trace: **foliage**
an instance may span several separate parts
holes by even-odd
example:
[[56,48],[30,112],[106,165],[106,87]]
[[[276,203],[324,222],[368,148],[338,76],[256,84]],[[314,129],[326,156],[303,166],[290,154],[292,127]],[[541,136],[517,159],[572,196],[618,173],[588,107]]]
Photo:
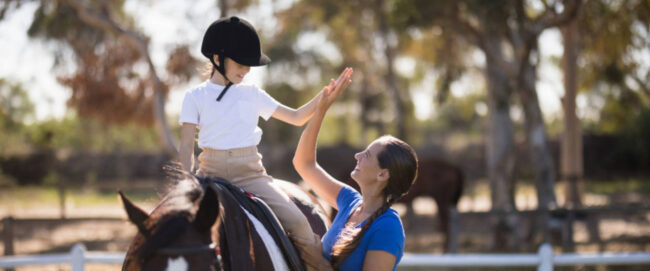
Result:
[[580,71],[580,88],[590,100],[603,100],[598,119],[598,124],[588,126],[594,132],[616,133],[633,124],[633,120],[646,108],[650,105],[650,66],[645,62],[648,58],[641,56],[647,54],[650,43],[650,2],[641,0],[625,1],[611,1],[597,0],[588,2],[585,6],[579,24],[582,42],[584,48],[581,56]]
[[62,119],[51,119],[24,125],[17,129],[0,129],[0,156],[5,157],[20,154],[25,154],[35,150],[43,149],[70,150],[84,150],[108,153],[118,151],[149,151],[156,152],[160,151],[156,138],[156,131],[150,127],[144,127],[133,124],[117,125],[108,125],[92,119],[81,119],[75,116],[68,116]]
[[[363,131],[372,134],[379,134],[395,132],[408,123],[409,118],[413,118],[413,106],[408,94],[409,90],[408,82],[395,73],[393,68],[395,56],[399,54],[399,44],[395,42],[395,37],[399,34],[388,24],[391,20],[391,3],[382,1],[298,1],[286,10],[278,13],[279,31],[271,46],[280,57],[287,56],[283,61],[290,61],[285,65],[281,65],[283,74],[296,74],[313,82],[318,82],[318,89],[326,82],[321,78],[333,78],[347,65],[355,68],[353,83],[341,100],[340,112],[344,112],[342,116],[359,125]],[[323,46],[313,46],[305,49],[295,45],[309,39],[316,40],[323,40]],[[358,139],[360,135],[347,133],[335,136],[341,139],[350,138]],[[272,65],[269,72],[275,75],[277,69]],[[270,78],[285,78],[271,75]],[[337,123],[347,123],[344,119]],[[367,142],[362,137],[361,142]],[[297,72],[287,73],[288,70]],[[342,133],[350,130],[343,129]]]
[[451,7],[447,1],[410,1],[399,0],[395,2],[395,7],[392,11],[393,25],[400,33],[400,44],[405,55],[414,58],[421,64],[416,67],[423,73],[422,69],[426,70],[431,69],[440,75],[436,81],[436,87],[431,91],[436,92],[435,101],[439,104],[443,104],[449,95],[451,84],[459,79],[471,68],[476,66],[475,61],[472,57],[474,49],[467,41],[454,33],[448,24],[450,23],[446,11]]
[[4,129],[13,129],[18,128],[23,122],[32,120],[34,113],[34,104],[29,98],[26,91],[20,83],[9,82],[6,79],[0,78],[0,126]]
[[[69,46],[74,54],[77,70],[72,74],[59,74],[58,79],[61,84],[70,88],[72,92],[68,105],[76,109],[80,116],[97,119],[109,123],[125,123],[131,121],[143,124],[151,124],[153,120],[153,111],[151,97],[152,82],[148,81],[146,75],[139,72],[136,65],[143,57],[136,48],[125,39],[121,38],[90,23],[79,15],[75,8],[65,1],[43,1],[35,13],[33,22],[28,32],[31,37],[58,41]],[[111,16],[120,23],[130,25],[132,20],[122,12],[123,1],[111,1],[109,6],[106,2],[99,2],[91,3],[93,9],[101,10],[102,16]],[[106,110],[112,112],[107,115]]]
[[[412,140],[419,141],[424,132],[447,129],[480,132],[482,116],[475,113],[471,106],[485,101],[479,86],[466,97],[450,96],[451,85],[481,64],[475,57],[477,49],[470,39],[463,38],[454,20],[454,15],[466,20],[480,31],[493,26],[480,23],[476,16],[489,14],[496,26],[513,20],[515,1],[436,1],[414,0],[360,1],[335,1],[314,0],[293,2],[285,9],[277,9],[277,30],[264,38],[264,50],[274,61],[269,67],[265,89],[278,100],[295,108],[305,103],[345,66],[355,67],[354,83],[329,114],[325,124],[329,133],[321,138],[328,142],[346,141],[361,145],[376,135],[395,131],[395,115],[385,78],[388,70],[384,47],[391,46],[397,58],[413,60],[415,64],[411,74],[397,73],[397,84],[403,99],[406,123]],[[70,87],[72,94],[69,103],[78,115],[58,121],[46,121],[12,133],[2,133],[3,147],[24,144],[38,146],[47,133],[35,131],[35,125],[54,130],[56,125],[75,126],[72,130],[81,131],[80,126],[104,131],[96,141],[74,136],[58,130],[51,144],[73,148],[87,147],[104,150],[120,145],[129,148],[141,145],[147,148],[157,140],[149,138],[150,128],[144,128],[146,140],[139,141],[134,135],[136,125],[150,126],[152,122],[152,84],[144,55],[119,33],[102,28],[79,15],[72,4],[81,3],[96,15],[103,15],[123,29],[137,32],[148,41],[148,35],[139,29],[136,14],[128,14],[124,8],[125,1],[80,1],[59,0],[55,1],[36,1],[39,5],[29,31],[31,37],[55,42],[70,51],[57,52],[60,69],[55,70],[62,83]],[[591,125],[595,130],[615,133],[628,128],[649,100],[641,83],[649,81],[642,64],[643,58],[635,58],[634,53],[648,46],[648,2],[639,0],[629,1],[614,1],[596,0],[584,2],[581,20],[584,52],[581,62],[581,89],[604,100],[598,124]],[[164,67],[163,80],[168,88],[194,78],[197,64],[187,44],[169,48],[169,58]],[[424,81],[427,74],[436,73],[436,83],[427,90],[434,93],[431,105],[437,107],[435,117],[422,122],[415,119],[409,92]],[[296,141],[301,129],[273,121],[260,124],[265,132],[264,141],[284,144]],[[535,19],[544,19],[546,9],[561,1],[523,1],[525,16]],[[237,1],[229,4],[229,12],[242,12],[251,6],[262,5],[257,1]],[[24,1],[5,1],[0,10],[2,16],[19,6]],[[387,31],[381,28],[381,14],[386,15]],[[309,47],[302,44],[308,40],[317,41]],[[120,130],[111,140],[105,135]],[[64,65],[74,62],[72,72]],[[508,29],[500,29],[499,34],[506,35]],[[100,123],[119,124],[111,128]],[[101,140],[108,140],[107,147],[102,147]],[[29,119],[29,114],[18,118]],[[8,125],[4,116],[2,125]]]
[[34,104],[29,98],[26,91],[21,84],[8,81],[0,78],[0,155],[15,152],[22,150],[27,149],[28,144],[24,139],[25,135],[24,128],[24,122],[31,121],[34,114]]
[[35,146],[41,146],[46,145],[51,148],[57,149],[84,150],[103,152],[126,151],[132,150],[147,151],[159,151],[160,149],[157,143],[155,130],[151,127],[143,127],[135,124],[113,125],[108,125],[99,121],[88,119],[82,119],[70,116],[60,120],[50,120],[30,125],[26,127],[29,142]]
[[476,110],[477,105],[483,104],[484,99],[484,95],[474,94],[463,97],[450,96],[448,102],[441,106],[437,111],[436,121],[435,122],[441,130],[455,131],[460,132],[460,131],[469,133],[474,132],[481,132],[482,117]]

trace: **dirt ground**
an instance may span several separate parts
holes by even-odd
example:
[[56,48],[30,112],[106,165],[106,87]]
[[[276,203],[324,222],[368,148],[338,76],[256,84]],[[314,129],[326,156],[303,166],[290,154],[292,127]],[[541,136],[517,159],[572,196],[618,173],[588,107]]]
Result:
[[[60,253],[68,253],[73,245],[80,242],[84,244],[89,251],[98,251],[121,252],[125,251],[130,240],[136,232],[135,227],[126,221],[125,215],[119,206],[96,207],[86,209],[77,207],[66,209],[67,215],[71,217],[111,216],[122,220],[95,222],[78,222],[61,224],[53,223],[44,224],[36,223],[24,223],[14,226],[14,250],[17,255]],[[576,252],[597,252],[601,251],[620,252],[650,252],[650,212],[642,212],[634,215],[620,214],[608,214],[600,218],[601,239],[609,241],[598,243],[588,242],[587,224],[578,220],[574,225]],[[403,217],[407,238],[405,251],[413,253],[443,253],[443,235],[435,230],[438,223],[435,204],[431,199],[422,199],[415,200],[414,209],[417,216],[410,220]],[[490,228],[483,217],[461,217],[461,226],[459,240],[460,253],[488,253],[491,245]],[[56,218],[60,212],[56,205],[35,210],[12,210],[13,215],[19,217],[39,217]],[[481,199],[473,199],[463,198],[459,206],[460,212],[481,210]],[[63,265],[57,266],[50,265],[14,269],[27,271],[38,270],[69,270],[68,266]],[[110,265],[88,264],[86,270],[120,270],[120,265]],[[592,269],[565,269],[569,270],[650,270],[649,265],[645,268],[627,267],[623,269],[600,268]],[[394,206],[401,214],[405,214],[405,205]],[[152,205],[145,204],[144,209],[149,211]],[[4,247],[0,247],[0,253],[4,254]],[[481,270],[479,269],[452,269],[456,270]],[[531,269],[506,269],[509,270],[535,270]],[[557,247],[556,252],[561,252],[561,247]]]

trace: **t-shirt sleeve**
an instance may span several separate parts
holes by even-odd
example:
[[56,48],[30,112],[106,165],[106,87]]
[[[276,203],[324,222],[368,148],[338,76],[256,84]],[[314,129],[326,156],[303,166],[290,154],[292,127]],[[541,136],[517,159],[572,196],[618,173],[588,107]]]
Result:
[[344,185],[340,191],[337,197],[337,208],[338,210],[342,210],[353,203],[353,201],[361,197],[359,193],[351,187],[347,185]]
[[192,96],[190,91],[187,91],[184,97],[182,106],[179,120],[179,124],[190,123],[198,125],[200,120],[199,112],[197,104]]
[[368,250],[376,250],[385,251],[395,255],[397,262],[401,259],[404,249],[405,235],[400,221],[396,218],[385,217],[385,218],[376,220],[372,226],[373,231],[369,234],[369,243]]
[[269,119],[275,111],[280,103],[272,97],[265,91],[261,89],[258,89],[258,94],[257,105],[259,109],[259,114],[265,121]]

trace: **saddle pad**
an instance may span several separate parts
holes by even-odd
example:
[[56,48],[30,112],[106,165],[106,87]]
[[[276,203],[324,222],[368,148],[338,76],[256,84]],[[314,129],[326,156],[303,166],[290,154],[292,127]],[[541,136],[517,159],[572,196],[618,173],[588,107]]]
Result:
[[303,271],[305,268],[295,248],[287,236],[278,219],[265,202],[259,198],[251,194],[221,178],[209,179],[208,185],[213,187],[219,192],[228,194],[238,202],[241,208],[256,218],[270,234],[281,250],[285,260],[290,270],[296,270]]

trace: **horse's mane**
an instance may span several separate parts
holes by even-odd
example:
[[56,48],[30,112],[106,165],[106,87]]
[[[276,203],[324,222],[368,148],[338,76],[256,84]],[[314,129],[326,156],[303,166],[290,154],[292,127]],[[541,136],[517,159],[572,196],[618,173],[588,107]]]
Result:
[[138,258],[143,259],[150,256],[158,249],[164,246],[175,239],[177,234],[183,232],[190,224],[196,214],[197,204],[195,203],[203,197],[203,189],[198,180],[188,173],[182,170],[178,167],[172,165],[164,168],[170,179],[175,180],[175,183],[169,187],[169,191],[154,209],[150,215],[146,225],[147,233],[140,233],[147,236],[141,240],[142,244],[138,250]]

